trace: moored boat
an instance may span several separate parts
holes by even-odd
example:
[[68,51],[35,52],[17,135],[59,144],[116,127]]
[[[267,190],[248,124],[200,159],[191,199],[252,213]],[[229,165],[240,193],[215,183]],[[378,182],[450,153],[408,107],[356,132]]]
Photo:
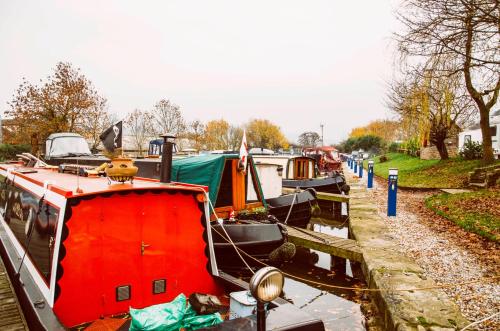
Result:
[[281,165],[257,161],[255,164],[261,184],[266,203],[267,203],[269,212],[277,218],[281,222],[291,225],[305,228],[311,219],[313,209],[317,204],[314,190],[299,191],[291,194],[283,194],[282,172],[283,168]]
[[[247,171],[243,172],[239,166],[239,156],[235,154],[209,154],[173,160],[172,165],[172,180],[200,185],[208,186],[210,200],[213,204],[213,218],[222,221],[225,229],[229,229],[230,235],[236,245],[255,258],[265,261],[270,253],[281,246],[286,240],[286,230],[274,221],[268,217],[267,203],[264,199],[262,188],[253,160],[249,156]],[[222,266],[234,266],[234,251],[229,249],[228,244],[217,231],[214,235],[214,243],[216,254]]]
[[[34,330],[65,330],[69,328],[86,329],[95,321],[114,317],[116,329],[125,328],[130,319],[126,316],[130,307],[141,308],[169,301],[181,293],[188,295],[197,292],[221,295],[232,289],[242,290],[246,285],[219,270],[210,230],[209,207],[205,186],[177,183],[160,183],[154,180],[136,178],[133,183],[109,183],[106,178],[76,176],[57,172],[53,169],[28,167],[18,164],[0,164],[0,251],[30,327]],[[297,314],[311,330],[323,330],[322,323],[281,300],[272,303],[275,328],[294,329],[294,325],[279,316],[283,314]],[[234,322],[228,321],[225,327],[231,330]]]

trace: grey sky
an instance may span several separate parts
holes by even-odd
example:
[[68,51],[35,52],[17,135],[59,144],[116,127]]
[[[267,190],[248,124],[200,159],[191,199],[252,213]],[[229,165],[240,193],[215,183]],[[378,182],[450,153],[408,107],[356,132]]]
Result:
[[366,124],[370,120],[390,116],[384,105],[385,82],[391,75],[392,59],[391,34],[397,26],[393,13],[396,0],[320,1],[183,1],[2,1],[0,5],[0,104],[3,111],[23,76],[33,82],[48,75],[58,61],[69,61],[77,67],[92,81],[101,94],[108,98],[110,110],[122,117],[135,108],[148,108],[161,98],[168,98],[180,105],[186,120],[200,119],[204,121],[223,118],[232,123],[241,124],[252,118],[266,118],[279,125],[293,142],[302,131],[320,131],[319,124],[325,123],[325,143],[336,142],[345,138],[352,127]]

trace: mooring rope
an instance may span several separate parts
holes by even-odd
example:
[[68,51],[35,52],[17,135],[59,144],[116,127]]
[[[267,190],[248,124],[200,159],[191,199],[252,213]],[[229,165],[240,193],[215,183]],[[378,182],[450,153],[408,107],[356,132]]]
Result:
[[[211,228],[212,229],[216,232],[233,246],[237,254],[243,262],[248,269],[249,269],[252,274],[254,274],[253,270],[246,261],[241,255],[239,251],[240,250],[234,243],[225,229],[223,224],[220,224],[227,238],[225,237],[219,232],[210,224]],[[219,219],[209,197],[207,192],[205,192],[205,194],[207,201],[208,201],[213,213],[217,220],[219,220]],[[209,214],[208,217],[210,217]]]
[[498,313],[493,314],[482,319],[469,324],[460,330],[461,331],[463,331],[471,327],[482,323],[483,322],[487,321],[499,315],[500,313],[500,312],[496,312]]
[[[484,277],[470,281],[455,283],[446,283],[439,285],[418,288],[398,289],[380,289],[360,288],[344,286],[335,285],[319,282],[284,272],[281,272],[286,276],[303,282],[336,289],[347,290],[359,291],[364,292],[407,292],[427,290],[449,288],[478,283],[487,280],[493,280],[500,279],[500,276],[488,277]],[[265,266],[271,266],[247,253],[243,250],[238,247],[233,246],[238,250],[251,259]],[[211,228],[216,232],[224,238],[215,228]]]

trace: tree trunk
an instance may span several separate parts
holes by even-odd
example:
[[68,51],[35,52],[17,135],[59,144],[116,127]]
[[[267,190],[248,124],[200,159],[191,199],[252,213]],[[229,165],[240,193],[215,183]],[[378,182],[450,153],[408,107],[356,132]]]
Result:
[[494,158],[492,144],[490,129],[489,113],[490,109],[486,107],[479,107],[480,113],[480,123],[482,136],[483,154],[483,162],[486,164],[490,164],[494,162]]
[[436,146],[440,156],[441,160],[445,160],[449,159],[449,157],[445,141],[444,139],[437,142],[436,141]]

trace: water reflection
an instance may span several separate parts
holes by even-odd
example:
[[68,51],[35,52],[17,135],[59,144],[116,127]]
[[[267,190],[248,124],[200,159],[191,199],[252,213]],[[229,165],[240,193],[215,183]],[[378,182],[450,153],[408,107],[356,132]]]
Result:
[[[294,261],[280,267],[284,272],[302,278],[299,279],[287,277],[284,290],[286,298],[290,299],[297,306],[314,316],[323,320],[327,330],[365,330],[364,323],[364,317],[361,310],[362,298],[362,293],[344,289],[333,288],[320,284],[325,284],[348,287],[356,287],[361,288],[366,287],[357,264],[351,265],[350,261],[341,259],[336,261],[338,267],[332,267],[332,257],[328,254],[321,252],[302,248],[298,248],[300,252]],[[325,233],[344,238],[348,238],[347,222],[339,222],[318,218],[313,218],[310,224],[310,228],[317,232]],[[365,303],[369,300],[365,298]]]
[[359,304],[347,300],[341,297],[332,294],[324,290],[320,290],[303,283],[287,278],[285,282],[285,286],[284,290],[288,298],[293,300],[294,304],[301,309],[320,319],[324,322],[326,330],[365,330],[363,323],[363,316]]

